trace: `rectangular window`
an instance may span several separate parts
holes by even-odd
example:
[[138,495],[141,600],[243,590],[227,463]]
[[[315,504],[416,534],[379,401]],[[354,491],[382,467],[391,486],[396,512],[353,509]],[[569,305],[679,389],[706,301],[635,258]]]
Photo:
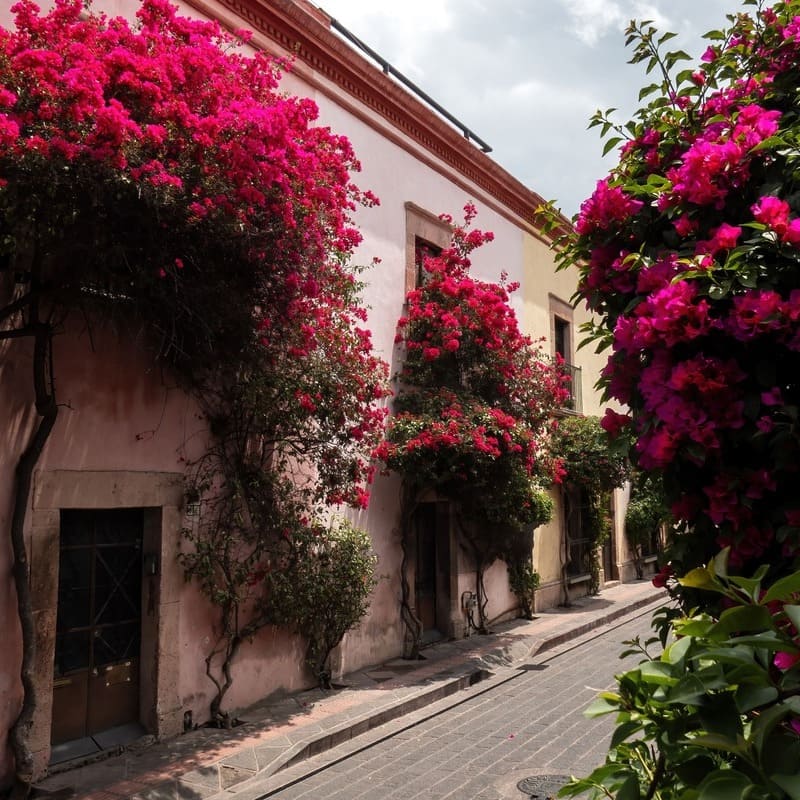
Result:
[[441,220],[434,214],[410,202],[405,202],[406,222],[406,247],[405,292],[411,291],[424,283],[424,257],[432,255],[439,255],[443,249],[449,246],[451,239],[451,228],[449,224]]
[[562,362],[562,367],[569,380],[570,397],[564,408],[578,413],[582,413],[582,379],[581,368],[573,363],[573,310],[571,305],[551,294],[549,300],[551,320],[551,336],[553,357]]
[[571,360],[570,337],[570,323],[557,317],[554,320],[554,345],[555,353],[561,356],[568,364]]

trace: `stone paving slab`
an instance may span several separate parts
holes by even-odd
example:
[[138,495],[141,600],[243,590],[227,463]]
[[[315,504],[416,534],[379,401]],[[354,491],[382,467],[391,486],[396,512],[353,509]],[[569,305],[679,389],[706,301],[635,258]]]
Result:
[[98,763],[83,765],[48,777],[39,785],[43,791],[72,790],[72,797],[87,800],[202,800],[234,796],[238,786],[257,777],[264,778],[365,734],[382,736],[384,726],[408,722],[477,682],[492,679],[492,673],[512,666],[540,652],[560,645],[632,611],[664,599],[666,595],[643,581],[606,588],[599,597],[578,599],[572,606],[539,612],[532,621],[516,620],[498,625],[493,634],[432,645],[424,650],[425,660],[413,662],[395,660],[366,668],[344,679],[349,687],[324,694],[317,689],[260,703],[238,715],[246,723],[233,730],[198,729],[177,738],[128,751]]

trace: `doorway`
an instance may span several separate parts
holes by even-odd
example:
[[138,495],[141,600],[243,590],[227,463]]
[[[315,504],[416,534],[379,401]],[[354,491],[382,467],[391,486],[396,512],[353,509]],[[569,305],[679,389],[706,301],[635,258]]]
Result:
[[450,509],[448,501],[423,502],[418,506],[415,516],[416,555],[415,588],[416,613],[422,624],[422,644],[438,640],[450,634]]
[[51,738],[53,762],[74,758],[124,743],[141,735],[139,666],[142,626],[142,546],[144,531],[144,508],[123,508],[100,510],[67,509],[60,512],[59,577],[54,666]]

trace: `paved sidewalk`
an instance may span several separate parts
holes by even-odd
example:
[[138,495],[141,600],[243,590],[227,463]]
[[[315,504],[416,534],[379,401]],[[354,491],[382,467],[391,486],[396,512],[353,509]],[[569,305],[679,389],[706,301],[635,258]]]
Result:
[[578,600],[570,608],[558,608],[538,613],[533,621],[517,620],[497,625],[493,634],[440,643],[424,649],[424,661],[395,660],[345,676],[346,688],[329,692],[313,690],[254,706],[238,715],[244,724],[230,731],[202,728],[164,742],[130,748],[117,756],[54,774],[37,785],[42,796],[72,797],[87,800],[209,800],[216,797],[232,797],[237,786],[247,780],[266,777],[457,692],[491,675],[493,671],[508,667],[666,597],[645,581],[606,587],[599,596]]

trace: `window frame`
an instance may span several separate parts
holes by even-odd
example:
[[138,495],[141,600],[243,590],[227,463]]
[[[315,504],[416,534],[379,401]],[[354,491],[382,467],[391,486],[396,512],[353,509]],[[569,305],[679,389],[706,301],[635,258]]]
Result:
[[432,248],[440,251],[446,248],[451,244],[452,236],[452,227],[436,215],[409,201],[405,203],[406,231],[405,294],[419,287],[420,272],[418,262],[416,257],[418,242],[422,242]]

